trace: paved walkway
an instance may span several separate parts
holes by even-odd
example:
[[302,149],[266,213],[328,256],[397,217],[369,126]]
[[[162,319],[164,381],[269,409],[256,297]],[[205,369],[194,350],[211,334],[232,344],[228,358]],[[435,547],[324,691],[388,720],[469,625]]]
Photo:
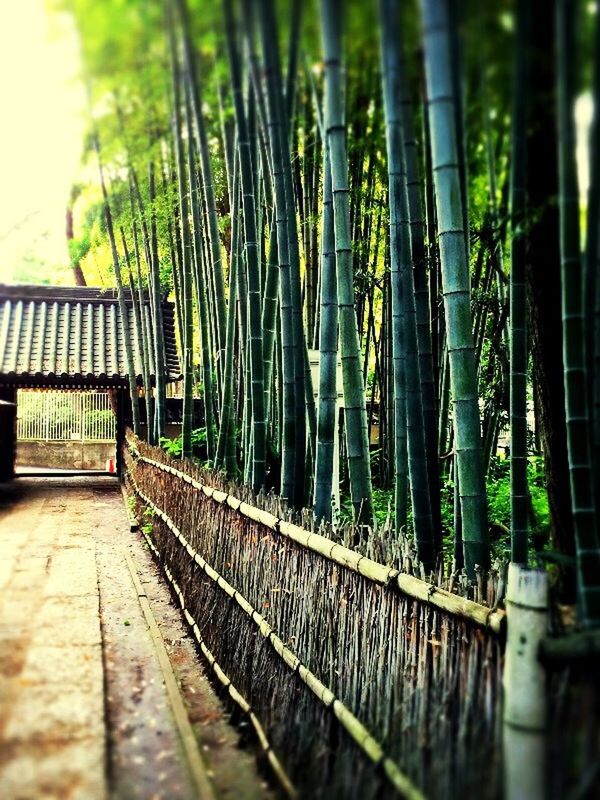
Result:
[[37,490],[18,482],[4,497],[0,518],[0,792],[4,798],[81,797],[106,797],[102,648],[95,542],[85,524],[83,502],[76,510],[69,506],[74,492],[79,501],[90,501],[94,497],[90,488],[60,491]]
[[239,750],[237,733],[227,724],[227,715],[210,686],[155,566],[137,534],[131,533],[120,491],[114,478],[20,479],[0,488],[0,799],[5,800],[104,800],[111,797],[120,800],[190,800],[203,795],[184,754],[156,649],[149,632],[128,564],[133,560],[166,645],[215,795],[224,798],[263,798],[269,794],[249,754]]

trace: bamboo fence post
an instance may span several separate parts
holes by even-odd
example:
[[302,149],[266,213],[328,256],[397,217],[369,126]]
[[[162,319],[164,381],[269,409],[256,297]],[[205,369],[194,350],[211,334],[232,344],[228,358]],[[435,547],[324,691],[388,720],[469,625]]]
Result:
[[521,565],[512,562],[509,566],[506,604],[507,608],[507,640],[503,679],[504,699],[503,731],[504,793],[506,800],[542,800],[545,796],[545,750],[546,704],[545,670],[538,658],[541,643],[547,633],[548,601],[548,579],[545,571],[528,569]]

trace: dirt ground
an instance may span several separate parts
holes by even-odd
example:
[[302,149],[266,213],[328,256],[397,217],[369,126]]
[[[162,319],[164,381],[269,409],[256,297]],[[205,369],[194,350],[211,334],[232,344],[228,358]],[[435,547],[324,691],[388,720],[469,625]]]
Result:
[[0,488],[0,796],[5,800],[31,800],[59,798],[138,800],[186,799],[203,796],[193,778],[165,684],[165,677],[131,572],[132,565],[157,624],[197,742],[199,762],[216,798],[264,798],[271,794],[257,768],[252,750],[242,749],[239,733],[212,687],[200,659],[140,534],[131,531],[119,486],[114,478],[21,478]]

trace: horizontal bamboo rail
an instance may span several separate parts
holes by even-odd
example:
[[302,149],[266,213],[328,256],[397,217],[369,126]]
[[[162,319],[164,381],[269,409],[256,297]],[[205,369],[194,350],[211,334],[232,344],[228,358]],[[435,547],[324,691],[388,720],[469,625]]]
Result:
[[[130,476],[132,486],[142,501],[161,519],[190,557],[204,572],[213,581],[252,619],[261,634],[271,645],[276,653],[326,707],[329,707],[347,733],[372,762],[380,767],[390,782],[402,796],[408,800],[423,800],[423,794],[398,767],[394,761],[386,756],[381,745],[360,721],[333,693],[321,680],[302,663],[291,649],[284,643],[264,617],[230,584],[202,558],[168,516],[141,491],[132,476]],[[192,482],[191,476],[186,476],[187,482]]]
[[282,519],[264,510],[259,509],[227,493],[204,484],[172,466],[154,460],[140,454],[135,445],[128,441],[131,452],[141,461],[161,471],[172,475],[186,482],[215,502],[229,507],[243,516],[278,533],[299,545],[361,575],[369,580],[388,587],[397,587],[400,592],[412,598],[439,608],[449,614],[459,617],[498,634],[504,631],[506,615],[504,609],[493,609],[452,593],[429,582],[379,563],[325,537]]

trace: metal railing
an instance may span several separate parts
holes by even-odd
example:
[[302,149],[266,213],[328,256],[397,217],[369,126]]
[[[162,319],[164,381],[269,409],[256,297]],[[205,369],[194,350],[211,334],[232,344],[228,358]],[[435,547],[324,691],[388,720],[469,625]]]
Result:
[[17,400],[17,439],[32,441],[114,441],[116,437],[116,420],[110,405],[109,392],[61,390],[19,390]]

